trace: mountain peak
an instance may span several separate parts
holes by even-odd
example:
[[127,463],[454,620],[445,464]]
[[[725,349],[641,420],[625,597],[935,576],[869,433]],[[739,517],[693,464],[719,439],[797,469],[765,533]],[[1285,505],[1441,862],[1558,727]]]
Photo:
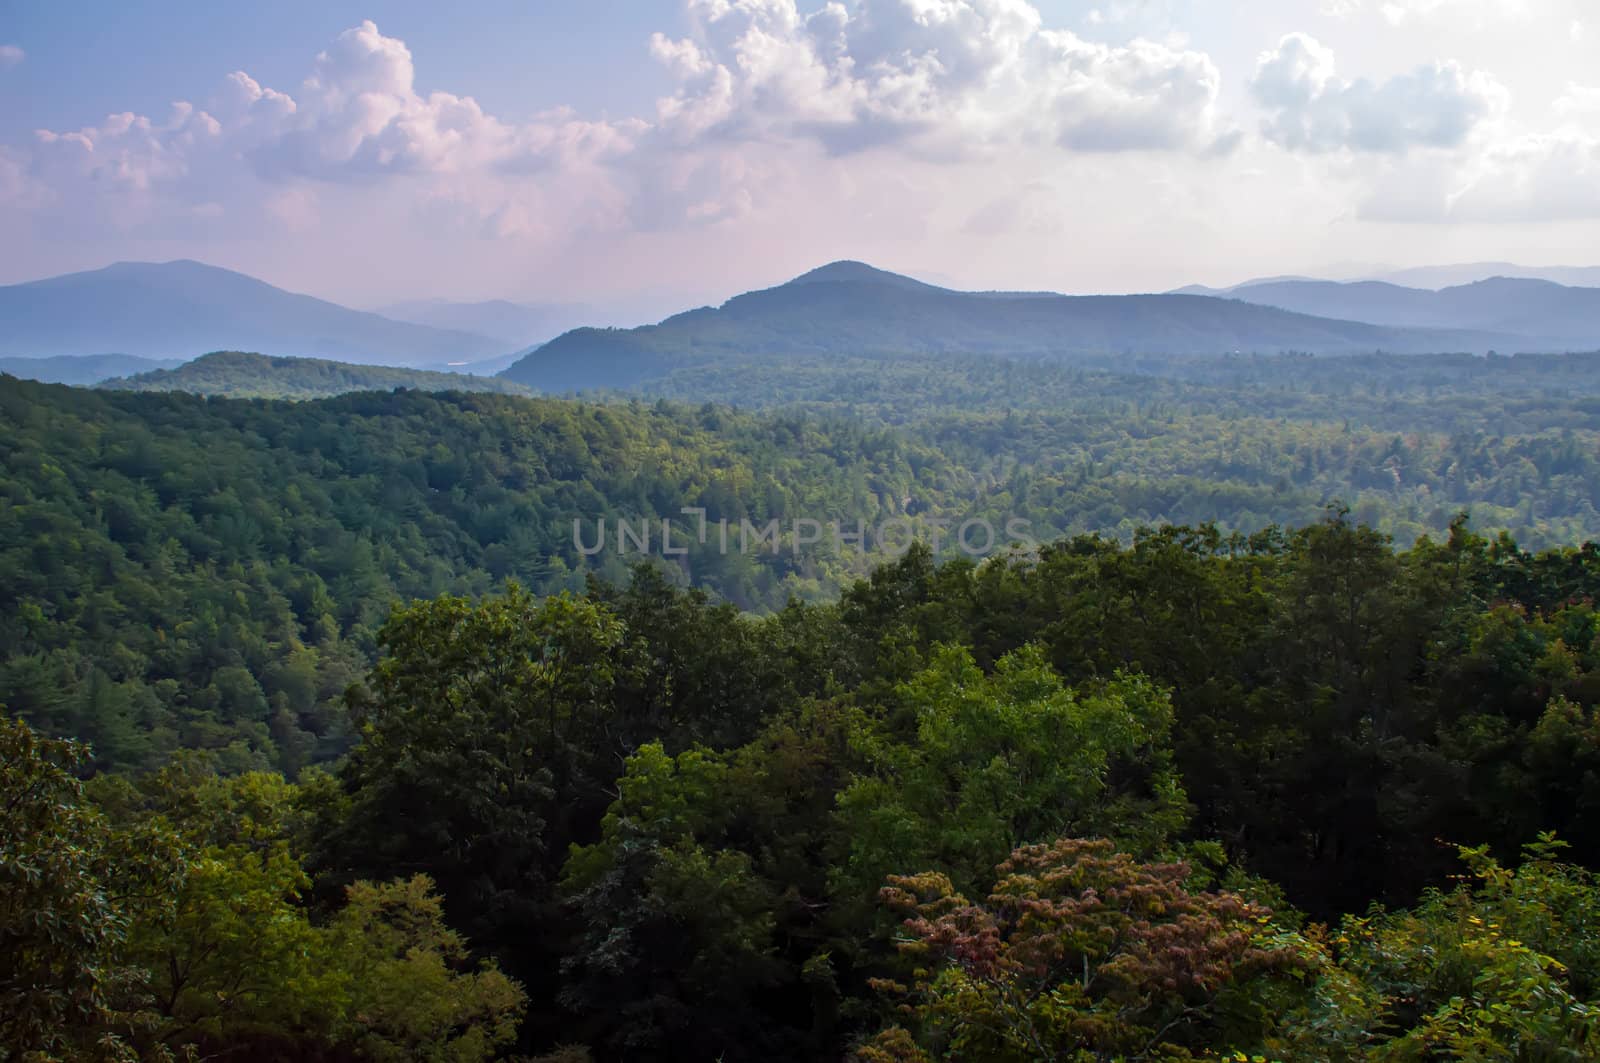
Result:
[[105,267],[105,271],[126,272],[154,272],[158,271],[173,272],[183,271],[196,272],[230,273],[236,272],[192,259],[178,259],[159,262],[131,260],[116,261]]
[[879,283],[904,288],[932,288],[932,286],[905,276],[880,269],[859,261],[851,260],[838,260],[807,272],[788,282],[783,287],[817,283]]

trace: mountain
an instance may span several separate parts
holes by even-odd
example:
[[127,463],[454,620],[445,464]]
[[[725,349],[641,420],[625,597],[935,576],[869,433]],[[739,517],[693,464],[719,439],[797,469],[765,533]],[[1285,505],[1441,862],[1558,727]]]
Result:
[[581,304],[525,304],[502,300],[474,302],[457,302],[440,299],[428,299],[401,302],[378,308],[376,312],[391,319],[437,328],[473,333],[493,338],[509,349],[541,342],[570,329],[594,320],[592,308]]
[[[1397,270],[1336,268],[1327,271],[1341,283],[1372,281],[1411,288],[1435,290],[1466,285],[1495,278],[1542,280],[1570,287],[1600,287],[1600,267],[1528,267],[1506,262],[1479,262],[1449,265],[1417,267]],[[1328,276],[1281,275],[1251,279],[1232,286],[1216,287],[1194,284],[1173,290],[1173,294],[1228,296],[1243,289],[1294,281],[1299,282],[1328,281]]]
[[22,379],[74,385],[89,385],[111,378],[176,367],[183,362],[177,359],[155,360],[122,354],[99,354],[93,355],[59,356],[39,358],[0,357],[0,372]]
[[1600,288],[1569,287],[1541,280],[1498,277],[1436,291],[1373,281],[1342,283],[1322,281],[1296,281],[1259,284],[1232,290],[1231,297],[1250,303],[1318,316],[1359,320],[1381,325],[1414,328],[1456,328],[1517,335],[1524,349],[1600,349]]
[[1561,285],[1577,287],[1600,287],[1600,267],[1527,267],[1505,262],[1481,262],[1450,265],[1410,268],[1378,274],[1365,278],[1409,287],[1435,289],[1465,285],[1497,277],[1549,281]]
[[113,350],[141,357],[172,358],[225,349],[254,349],[274,354],[337,358],[348,362],[411,365],[482,359],[504,352],[506,346],[486,336],[401,322],[277,288],[245,275],[188,260],[163,263],[118,263],[102,269],[0,287],[0,353],[35,356],[74,355]]
[[1346,320],[1329,320],[1234,300],[1188,295],[1068,296],[1049,293],[961,292],[930,285],[855,262],[837,262],[777,287],[738,296],[719,307],[691,310],[650,326],[632,329],[577,329],[533,350],[500,375],[548,392],[633,386],[681,368],[747,357],[830,354],[835,355],[978,354],[1060,361],[1085,357],[1153,353],[1192,355],[1293,350],[1314,353],[1469,351],[1516,347],[1516,338],[1457,330],[1404,330]]
[[231,351],[210,353],[173,369],[153,371],[100,383],[103,389],[130,391],[177,391],[205,395],[305,400],[363,391],[390,391],[401,388],[432,392],[452,391],[527,394],[527,388],[510,381],[488,377],[379,366],[367,366],[313,359],[268,356]]
[[1217,297],[1226,297],[1242,289],[1262,285],[1289,282],[1312,281],[1317,279],[1298,275],[1278,276],[1252,279],[1230,288],[1215,288],[1197,284],[1188,285],[1174,290],[1167,294],[1181,294]]

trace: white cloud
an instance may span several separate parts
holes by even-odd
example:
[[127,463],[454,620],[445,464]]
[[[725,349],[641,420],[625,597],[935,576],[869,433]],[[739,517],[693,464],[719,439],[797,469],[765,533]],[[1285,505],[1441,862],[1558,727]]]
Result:
[[1113,47],[1042,27],[1039,12],[1025,0],[862,0],[851,9],[835,1],[803,16],[792,0],[687,0],[699,32],[681,41],[653,34],[648,51],[679,83],[650,120],[591,121],[560,108],[514,123],[489,113],[471,96],[418,91],[412,51],[368,20],[338,35],[296,88],[281,91],[235,70],[199,105],[180,101],[165,121],[129,113],[75,131],[42,131],[33,145],[12,149],[0,195],[12,204],[58,202],[64,224],[132,229],[178,219],[304,218],[334,186],[413,182],[415,202],[431,226],[457,225],[495,237],[551,235],[591,224],[651,228],[707,224],[748,215],[795,168],[815,168],[817,151],[839,158],[886,149],[936,163],[1024,148],[1059,152],[1222,151],[1237,140],[1215,115],[1220,75],[1207,55],[1144,39]]
[[690,0],[703,40],[653,40],[654,53],[683,78],[681,90],[660,105],[660,120],[681,139],[706,137],[727,140],[813,140],[839,155],[891,144],[939,158],[1011,144],[1051,144],[1070,151],[1207,150],[1225,133],[1215,113],[1221,75],[1205,54],[1141,39],[1117,47],[1086,41],[1067,31],[1043,29],[1038,10],[1024,0],[861,0],[852,10],[836,2],[804,17],[791,0]]
[[1524,135],[1490,147],[1477,156],[1463,160],[1437,160],[1419,168],[1399,168],[1380,182],[1362,208],[1362,215],[1373,220],[1457,224],[1523,224],[1600,219],[1600,139],[1568,131],[1549,134]]
[[1480,22],[1493,18],[1517,16],[1527,9],[1529,0],[1382,0],[1377,6],[1384,19],[1398,27],[1410,21],[1435,17],[1465,18]]
[[1376,84],[1364,79],[1347,81],[1337,75],[1333,52],[1305,33],[1286,35],[1273,51],[1262,54],[1250,86],[1254,97],[1270,112],[1262,133],[1270,141],[1291,150],[1318,152],[1341,150],[1396,153],[1419,147],[1450,148],[1461,146],[1477,126],[1503,112],[1509,99],[1506,90],[1485,72],[1467,72],[1456,62],[1435,62]]
[[0,44],[0,68],[17,65],[24,60],[26,54],[21,47],[13,44]]
[[1370,6],[1367,0],[1320,0],[1321,13],[1341,18],[1352,16],[1365,9],[1372,10],[1391,26],[1400,27],[1429,20],[1448,19],[1457,22],[1465,21],[1481,25],[1493,19],[1525,16],[1531,8],[1550,0],[1371,0]]
[[1555,114],[1581,123],[1587,120],[1593,120],[1600,124],[1600,87],[1582,85],[1575,83],[1569,83],[1563,95],[1557,98],[1552,106],[1552,110]]

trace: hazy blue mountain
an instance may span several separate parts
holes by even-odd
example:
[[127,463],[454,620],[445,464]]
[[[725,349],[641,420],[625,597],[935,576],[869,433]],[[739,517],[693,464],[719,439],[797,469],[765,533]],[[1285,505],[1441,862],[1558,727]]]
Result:
[[1197,284],[1188,285],[1174,290],[1167,294],[1184,294],[1217,297],[1226,297],[1244,288],[1288,282],[1315,281],[1319,279],[1298,275],[1282,275],[1252,279],[1230,288],[1215,288]]
[[161,263],[118,263],[103,269],[0,287],[0,354],[45,356],[113,350],[142,357],[182,358],[222,349],[254,349],[284,355],[328,357],[350,362],[404,365],[477,360],[505,352],[505,345],[484,336],[395,321],[275,287],[245,275],[191,261]]
[[1436,289],[1465,285],[1497,277],[1542,280],[1573,287],[1600,287],[1600,266],[1580,267],[1565,266],[1545,267],[1530,267],[1504,262],[1482,262],[1402,269],[1379,274],[1366,278],[1415,288]]
[[1435,291],[1372,281],[1346,283],[1305,281],[1259,284],[1232,290],[1231,297],[1255,304],[1319,316],[1359,320],[1387,326],[1466,329],[1517,335],[1524,349],[1600,349],[1600,288],[1569,287],[1542,280],[1499,277]]
[[680,368],[751,356],[816,355],[979,354],[1061,361],[1078,357],[1149,353],[1186,355],[1297,350],[1313,353],[1468,351],[1515,347],[1515,338],[1460,330],[1414,330],[1319,318],[1233,300],[1188,295],[1068,296],[1046,293],[960,292],[933,286],[855,262],[837,262],[777,287],[741,295],[716,308],[699,308],[637,329],[576,329],[530,352],[501,375],[549,392],[636,385]]
[[360,391],[391,391],[399,387],[431,392],[450,391],[528,394],[528,389],[511,381],[496,378],[383,366],[360,365],[316,359],[271,356],[240,352],[213,352],[174,368],[103,381],[99,386],[108,390],[147,391],[174,391],[241,398],[313,399]]
[[121,354],[97,354],[47,357],[0,357],[0,372],[16,377],[50,383],[89,385],[111,378],[175,367],[183,363],[179,359],[156,360]]
[[1214,287],[1194,284],[1173,290],[1173,294],[1227,296],[1248,288],[1293,281],[1340,283],[1372,281],[1409,288],[1435,290],[1466,285],[1495,278],[1543,280],[1569,287],[1600,287],[1600,267],[1529,267],[1507,262],[1478,262],[1371,272],[1337,271],[1342,280],[1330,281],[1325,277],[1290,275],[1254,278],[1232,286]]
[[376,312],[391,319],[438,328],[474,333],[493,338],[509,349],[522,348],[548,339],[570,329],[595,320],[595,315],[590,307],[580,304],[526,304],[503,300],[460,302],[441,299],[427,299],[401,302],[378,308]]

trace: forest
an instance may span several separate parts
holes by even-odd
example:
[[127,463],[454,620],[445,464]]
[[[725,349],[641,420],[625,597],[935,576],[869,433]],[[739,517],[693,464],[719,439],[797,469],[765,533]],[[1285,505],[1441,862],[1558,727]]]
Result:
[[1600,1048],[1600,891],[1595,806],[1600,800],[1600,555],[1593,546],[1532,553],[1457,525],[1404,551],[1337,512],[1304,529],[1237,536],[1206,527],[1152,530],[1126,545],[1093,535],[1059,541],[1030,558],[937,561],[922,547],[848,586],[837,601],[752,616],[640,567],[629,584],[540,597],[514,585],[474,600],[446,595],[397,609],[378,628],[379,661],[343,695],[360,742],[338,762],[297,773],[224,770],[217,757],[190,751],[151,771],[83,772],[90,750],[13,719],[4,730],[5,971],[0,1036],[55,1058],[159,1058],[163,1053],[262,1059],[841,1059],[1588,1059]]
[[[753,1060],[1581,1060],[1600,1055],[1600,560],[1594,357],[1511,359],[1278,359],[1061,367],[945,359],[793,366],[780,383],[762,362],[668,376],[653,393],[564,399],[397,389],[294,402],[0,383],[0,1059]],[[687,506],[727,519],[1028,519],[1037,546],[975,558],[918,544],[897,557],[816,549],[724,554],[698,543],[677,559],[575,547],[572,519],[674,516]]]

